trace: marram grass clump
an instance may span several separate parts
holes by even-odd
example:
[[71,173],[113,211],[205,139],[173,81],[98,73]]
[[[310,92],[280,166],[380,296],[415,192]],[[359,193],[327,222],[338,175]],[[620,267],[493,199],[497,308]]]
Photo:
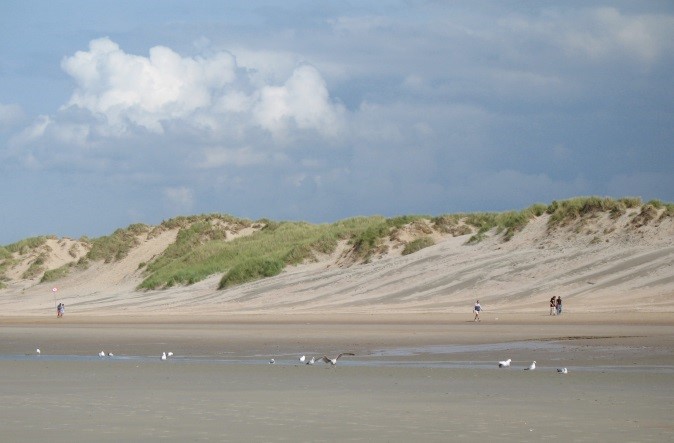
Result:
[[414,240],[406,244],[401,254],[404,255],[408,255],[419,251],[425,248],[435,245],[434,241],[431,237],[425,236]]

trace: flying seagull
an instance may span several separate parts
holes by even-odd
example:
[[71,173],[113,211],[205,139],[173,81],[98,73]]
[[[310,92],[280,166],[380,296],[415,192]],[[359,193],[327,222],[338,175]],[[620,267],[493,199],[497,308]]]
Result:
[[564,374],[568,374],[568,371],[566,367],[562,368],[558,368],[557,371],[559,373]]
[[536,361],[533,361],[531,365],[527,368],[523,369],[526,370],[535,370],[536,368]]
[[332,365],[336,365],[338,359],[346,355],[354,356],[356,354],[348,352],[346,353],[340,353],[339,355],[332,359],[324,355],[323,357],[318,360],[321,361],[321,360],[326,363],[331,363]]
[[170,351],[167,353],[168,358],[169,357],[170,357],[174,355],[174,353]]
[[499,361],[498,366],[499,368],[510,367],[511,363],[511,359],[510,359],[503,361]]

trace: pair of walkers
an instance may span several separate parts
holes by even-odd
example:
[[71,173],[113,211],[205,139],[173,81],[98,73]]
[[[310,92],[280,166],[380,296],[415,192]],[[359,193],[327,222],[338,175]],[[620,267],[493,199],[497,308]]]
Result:
[[57,307],[57,317],[63,317],[65,309],[65,305],[63,303],[59,303]]
[[558,297],[553,296],[550,300],[550,315],[561,315],[562,313],[562,301],[561,296],[556,296]]

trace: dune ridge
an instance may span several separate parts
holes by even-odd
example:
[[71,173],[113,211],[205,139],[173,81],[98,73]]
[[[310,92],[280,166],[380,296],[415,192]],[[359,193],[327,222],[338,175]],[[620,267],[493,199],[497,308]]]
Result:
[[[52,310],[57,300],[66,303],[67,314],[108,315],[210,315],[215,314],[368,313],[454,313],[470,311],[475,300],[479,299],[486,311],[517,312],[545,311],[550,296],[562,296],[566,312],[674,312],[674,218],[654,216],[644,220],[636,209],[616,217],[606,211],[551,228],[548,213],[535,217],[508,241],[504,241],[503,234],[492,229],[481,242],[469,243],[473,231],[462,234],[435,231],[429,223],[411,223],[386,240],[365,263],[356,258],[348,241],[341,241],[333,254],[316,254],[316,260],[288,267],[279,275],[221,290],[217,289],[220,273],[192,285],[145,291],[136,290],[143,277],[143,265],[159,255],[175,241],[179,228],[166,229],[152,235],[142,235],[126,256],[114,262],[95,262],[86,269],[77,269],[53,282],[40,283],[36,277],[26,278],[27,261],[20,261],[5,273],[9,280],[0,292],[0,308],[4,316],[42,315]],[[46,244],[43,267],[51,269],[81,258],[88,246],[69,239],[50,239]],[[408,255],[401,254],[405,245],[422,236],[431,236],[435,244]],[[249,230],[242,235],[252,235],[256,230]]]

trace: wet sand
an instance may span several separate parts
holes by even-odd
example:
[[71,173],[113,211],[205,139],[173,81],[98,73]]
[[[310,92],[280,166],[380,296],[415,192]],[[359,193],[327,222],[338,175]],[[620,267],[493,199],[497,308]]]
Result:
[[[671,314],[549,317],[538,315],[502,315],[474,323],[459,315],[417,316],[280,317],[144,318],[89,317],[56,319],[6,318],[0,324],[0,435],[4,441],[118,441],[122,440],[217,441],[411,441],[485,440],[510,441],[566,440],[571,441],[665,441],[674,439],[671,412],[674,408],[674,322]],[[300,365],[296,357],[337,353],[351,350],[358,355],[340,360],[338,365]],[[497,360],[513,358],[511,369],[496,369]],[[163,363],[158,355],[171,349],[176,356]],[[537,360],[537,371],[521,370],[533,360]],[[116,354],[111,358],[97,358],[100,350]],[[569,367],[569,375],[558,375],[556,367]],[[277,364],[265,363],[273,356]]]

